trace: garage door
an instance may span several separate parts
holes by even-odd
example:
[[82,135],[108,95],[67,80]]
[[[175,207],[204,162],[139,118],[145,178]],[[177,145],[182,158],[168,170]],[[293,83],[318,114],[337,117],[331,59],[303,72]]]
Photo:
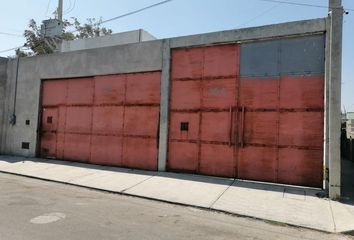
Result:
[[242,44],[225,45],[180,49],[172,50],[172,76],[170,110],[170,126],[168,167],[170,171],[178,171],[262,181],[320,187],[322,186],[323,158],[323,137],[324,45],[324,37],[321,35]]
[[170,170],[186,172],[195,172],[208,175],[227,176],[234,176],[236,165],[236,153],[234,145],[235,141],[234,133],[236,129],[234,124],[236,120],[235,110],[237,103],[238,82],[236,78],[239,73],[239,47],[236,45],[224,45],[215,47],[180,49],[172,51],[172,79],[170,109],[170,124],[168,166]]
[[52,158],[128,167],[152,170],[157,170],[157,160],[160,90],[160,72],[100,76],[86,78],[51,80],[44,80],[42,86],[42,103],[40,149],[40,157]]

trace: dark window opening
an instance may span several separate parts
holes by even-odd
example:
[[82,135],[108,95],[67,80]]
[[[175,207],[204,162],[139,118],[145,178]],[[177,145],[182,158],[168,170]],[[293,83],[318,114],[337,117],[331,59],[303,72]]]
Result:
[[188,131],[189,129],[189,122],[181,122],[180,129],[182,131]]
[[26,120],[25,123],[26,125],[30,125],[30,120]]
[[30,143],[28,142],[22,142],[22,149],[29,149]]

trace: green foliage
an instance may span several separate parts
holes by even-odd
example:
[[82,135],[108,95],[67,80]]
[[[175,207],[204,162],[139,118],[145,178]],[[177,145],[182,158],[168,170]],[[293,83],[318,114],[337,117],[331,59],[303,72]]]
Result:
[[[94,18],[89,18],[85,24],[81,24],[77,18],[71,18],[71,21],[67,20],[63,20],[63,33],[60,39],[65,40],[73,40],[77,39],[90,38],[112,34],[112,30],[104,27],[100,27],[101,19],[97,20]],[[16,50],[16,55],[21,57],[25,56],[29,56],[54,53],[52,52],[58,42],[57,40],[48,38],[43,38],[40,33],[40,28],[34,19],[31,19],[29,23],[28,28],[24,33],[24,37],[26,38],[26,42],[24,46],[28,47],[30,51],[23,51],[19,49]]]

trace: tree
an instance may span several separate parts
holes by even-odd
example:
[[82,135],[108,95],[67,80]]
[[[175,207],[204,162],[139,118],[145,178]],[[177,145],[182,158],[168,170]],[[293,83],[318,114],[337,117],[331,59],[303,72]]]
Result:
[[[102,19],[96,20],[95,18],[91,18],[87,19],[87,23],[81,24],[77,18],[71,18],[71,21],[67,20],[63,20],[63,33],[60,39],[65,40],[72,40],[79,39],[96,37],[101,36],[108,35],[112,34],[112,30],[104,27],[99,27]],[[29,51],[24,51],[20,49],[16,49],[16,56],[29,56],[47,54],[53,53],[53,47],[55,40],[42,37],[40,33],[40,28],[34,19],[31,19],[28,26],[28,29],[24,31],[24,37],[26,38],[26,42],[24,46],[29,48]]]

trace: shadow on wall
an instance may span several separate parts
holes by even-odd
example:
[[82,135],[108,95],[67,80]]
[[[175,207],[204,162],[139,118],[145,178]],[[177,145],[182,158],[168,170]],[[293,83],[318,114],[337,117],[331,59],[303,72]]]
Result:
[[345,203],[348,203],[354,205],[354,162],[344,158],[342,158],[341,175],[341,180],[342,190],[341,188],[342,193],[342,197],[341,201]]

